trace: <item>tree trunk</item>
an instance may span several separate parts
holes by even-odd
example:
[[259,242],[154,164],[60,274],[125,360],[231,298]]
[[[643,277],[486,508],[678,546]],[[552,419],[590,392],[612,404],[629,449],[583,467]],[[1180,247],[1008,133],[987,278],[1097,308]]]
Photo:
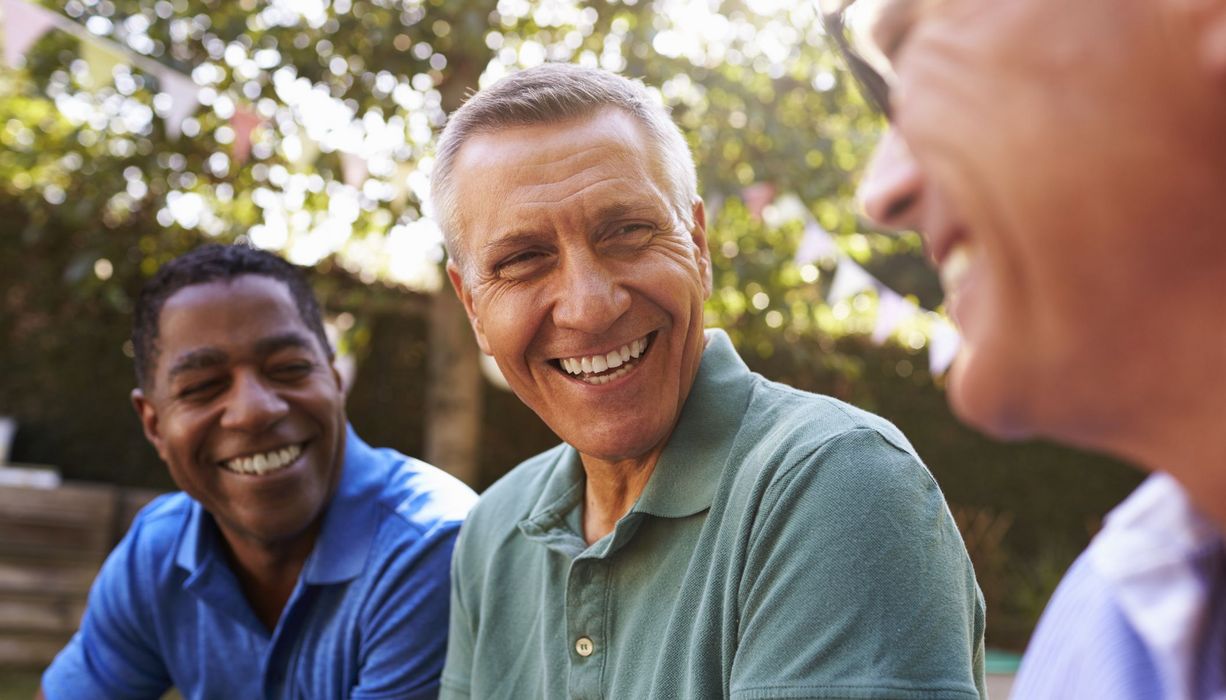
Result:
[[429,315],[429,359],[426,398],[425,459],[472,485],[479,483],[479,451],[482,410],[482,391],[478,349],[462,305],[447,284],[432,296]]
[[[479,362],[479,351],[462,305],[446,281],[431,299],[429,322],[429,358],[426,394],[425,459],[474,486],[480,483],[479,449],[482,413],[482,379]],[[476,89],[481,63],[453,56],[451,75],[440,87],[443,108],[450,114],[460,107],[467,90]]]

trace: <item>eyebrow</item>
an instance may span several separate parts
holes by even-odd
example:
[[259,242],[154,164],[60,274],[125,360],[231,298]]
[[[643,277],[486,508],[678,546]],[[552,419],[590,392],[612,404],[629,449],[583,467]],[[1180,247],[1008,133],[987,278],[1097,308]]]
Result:
[[[518,230],[502,235],[487,243],[480,250],[485,259],[497,259],[510,252],[529,246],[551,240],[552,236],[531,230]],[[633,214],[640,215],[659,215],[659,207],[648,204],[629,204],[621,202],[600,206],[591,218],[599,223]]]
[[312,349],[312,343],[310,338],[303,334],[295,331],[292,331],[272,336],[257,341],[255,348],[257,354],[262,356],[271,354],[280,350],[291,348]]
[[[223,364],[228,361],[229,355],[223,351],[211,347],[190,351],[179,357],[168,372],[168,379],[173,380],[176,376],[189,372],[212,368]],[[290,331],[261,339],[255,343],[255,351],[258,356],[266,356],[287,348],[296,348],[311,349],[311,342],[308,337],[298,332]]]
[[602,222],[607,220],[619,218],[632,214],[659,214],[659,208],[650,204],[643,204],[633,205],[619,202],[601,207],[596,212],[595,219]]
[[179,357],[168,372],[168,379],[172,380],[177,376],[185,373],[214,367],[225,363],[228,358],[227,354],[215,348],[205,348],[191,351]]
[[484,258],[496,260],[509,252],[547,240],[547,237],[542,234],[530,231],[515,231],[501,236],[485,244],[481,250]]

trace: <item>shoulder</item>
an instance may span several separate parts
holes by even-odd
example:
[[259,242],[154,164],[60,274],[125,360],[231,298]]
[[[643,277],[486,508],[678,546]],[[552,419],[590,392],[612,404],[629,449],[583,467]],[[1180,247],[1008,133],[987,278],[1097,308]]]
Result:
[[153,561],[160,561],[164,558],[172,559],[183,529],[190,516],[194,502],[186,493],[176,492],[158,496],[139,511],[129,527],[128,531],[112,553],[112,557],[126,553],[143,557],[154,557]]
[[819,483],[827,493],[836,498],[849,490],[936,490],[936,483],[912,446],[899,429],[883,418],[833,398],[799,390],[755,376],[746,420],[742,423],[738,443],[745,446],[740,458],[741,479],[748,477],[755,481],[769,481],[776,489],[791,483]]
[[441,528],[456,528],[465,518],[476,500],[476,494],[460,480],[436,467],[388,448],[371,449],[372,455],[383,475],[374,505],[382,510],[386,523],[421,532],[426,532]]
[[748,412],[761,417],[755,421],[790,441],[796,440],[809,445],[821,445],[855,430],[871,431],[880,435],[883,440],[897,449],[914,455],[914,450],[901,431],[886,419],[829,396],[804,391],[755,375]]
[[563,443],[528,459],[518,465],[492,485],[482,494],[465,528],[505,527],[513,530],[520,520],[528,516],[544,491],[554,468],[569,448]]

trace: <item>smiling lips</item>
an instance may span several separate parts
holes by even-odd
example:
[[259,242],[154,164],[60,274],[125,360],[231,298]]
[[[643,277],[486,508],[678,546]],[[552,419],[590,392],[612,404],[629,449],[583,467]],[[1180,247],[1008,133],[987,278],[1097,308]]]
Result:
[[598,385],[607,383],[627,374],[637,366],[638,360],[649,346],[651,335],[648,334],[606,354],[565,358],[560,358],[556,361],[562,370],[586,383]]
[[266,452],[239,457],[221,462],[221,466],[226,470],[236,473],[250,475],[264,475],[279,471],[289,466],[302,454],[303,445],[297,444]]

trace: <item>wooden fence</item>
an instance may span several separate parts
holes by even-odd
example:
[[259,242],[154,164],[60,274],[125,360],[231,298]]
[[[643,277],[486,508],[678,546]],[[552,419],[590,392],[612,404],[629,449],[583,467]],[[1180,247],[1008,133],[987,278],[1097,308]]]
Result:
[[0,486],[0,667],[44,667],[73,635],[83,612],[89,588],[104,558],[123,535],[137,511],[157,494],[151,491],[124,489],[108,485],[87,483],[67,483],[55,489]]

